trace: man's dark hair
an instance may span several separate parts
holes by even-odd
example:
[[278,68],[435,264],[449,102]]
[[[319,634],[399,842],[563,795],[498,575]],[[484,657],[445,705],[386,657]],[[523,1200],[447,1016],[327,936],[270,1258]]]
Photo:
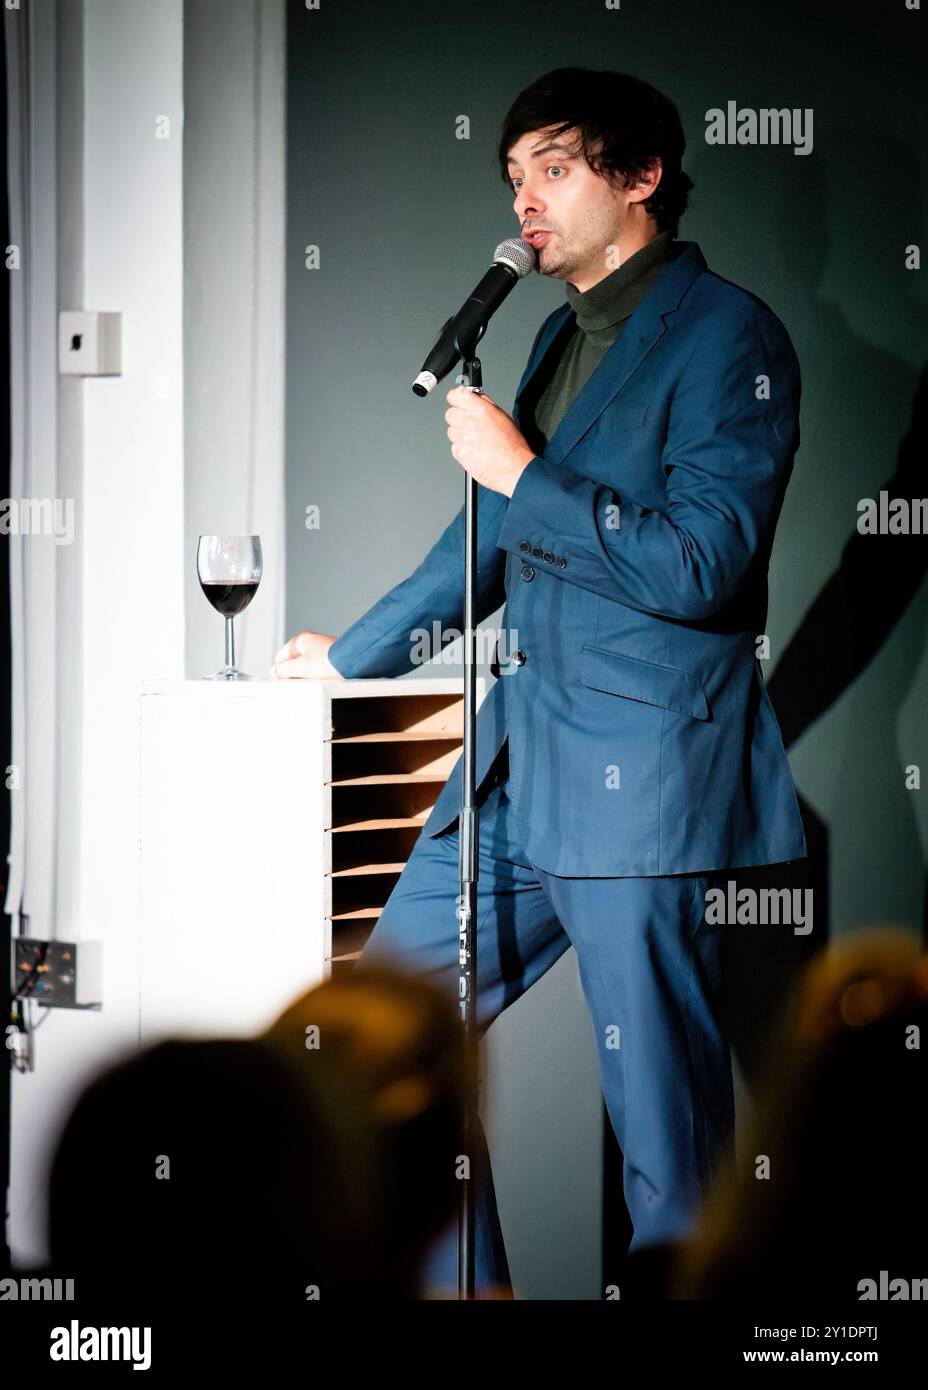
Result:
[[506,161],[514,144],[528,132],[555,127],[557,136],[575,128],[579,133],[578,153],[583,152],[589,166],[597,172],[621,175],[625,185],[648,170],[657,156],[661,159],[663,171],[657,190],[641,205],[655,220],[660,232],[670,228],[675,236],[693,183],[681,167],[686,138],[675,102],[645,82],[627,74],[578,68],[560,68],[547,73],[520,93],[504,118],[498,150],[499,163],[504,183],[511,183]]

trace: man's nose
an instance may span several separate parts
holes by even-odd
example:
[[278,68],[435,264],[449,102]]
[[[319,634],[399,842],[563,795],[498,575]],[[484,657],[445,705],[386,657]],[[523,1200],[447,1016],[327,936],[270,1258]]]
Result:
[[521,223],[530,217],[540,215],[543,211],[543,204],[537,192],[524,185],[517,194],[513,204],[515,212]]

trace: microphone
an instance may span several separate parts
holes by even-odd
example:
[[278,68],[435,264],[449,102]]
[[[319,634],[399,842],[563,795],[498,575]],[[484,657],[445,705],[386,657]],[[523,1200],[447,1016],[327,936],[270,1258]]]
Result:
[[447,320],[411,389],[419,396],[424,398],[451,371],[463,355],[460,343],[466,343],[476,329],[475,344],[482,336],[488,321],[518,281],[534,268],[537,254],[529,242],[520,237],[512,237],[500,244],[494,254],[494,264],[487,272],[457,314]]

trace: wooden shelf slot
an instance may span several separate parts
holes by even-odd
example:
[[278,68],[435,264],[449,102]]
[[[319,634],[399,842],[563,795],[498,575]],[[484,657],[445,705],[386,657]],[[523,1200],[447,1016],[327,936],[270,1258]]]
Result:
[[370,935],[373,928],[371,920],[346,923],[333,921],[332,932],[332,953],[330,959],[334,961],[344,961],[357,958]]
[[408,859],[419,833],[419,828],[412,828],[360,832],[351,836],[341,836],[329,842],[331,853],[329,872],[334,876],[348,876],[366,873],[399,872]]
[[440,734],[461,739],[463,735],[463,697],[457,693],[427,695],[396,695],[332,700],[332,740],[338,740],[379,733],[423,733]]
[[360,777],[430,777],[444,781],[457,761],[461,747],[458,741],[452,738],[447,740],[363,742],[333,744],[331,759],[331,783],[336,785],[355,780]]
[[331,826],[334,832],[351,826],[376,829],[374,822],[395,821],[424,824],[442,787],[434,780],[412,780],[405,778],[391,783],[367,783],[362,780],[330,788],[332,801]]
[[349,921],[378,916],[395,886],[400,870],[393,872],[379,873],[361,877],[330,878],[331,896],[331,911],[328,915],[333,922],[340,920]]

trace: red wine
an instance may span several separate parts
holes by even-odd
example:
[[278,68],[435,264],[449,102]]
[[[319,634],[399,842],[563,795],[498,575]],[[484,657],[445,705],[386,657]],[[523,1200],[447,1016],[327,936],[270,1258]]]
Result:
[[250,603],[258,588],[258,581],[236,581],[204,580],[200,579],[201,586],[210,603],[225,617],[233,617],[241,613]]

